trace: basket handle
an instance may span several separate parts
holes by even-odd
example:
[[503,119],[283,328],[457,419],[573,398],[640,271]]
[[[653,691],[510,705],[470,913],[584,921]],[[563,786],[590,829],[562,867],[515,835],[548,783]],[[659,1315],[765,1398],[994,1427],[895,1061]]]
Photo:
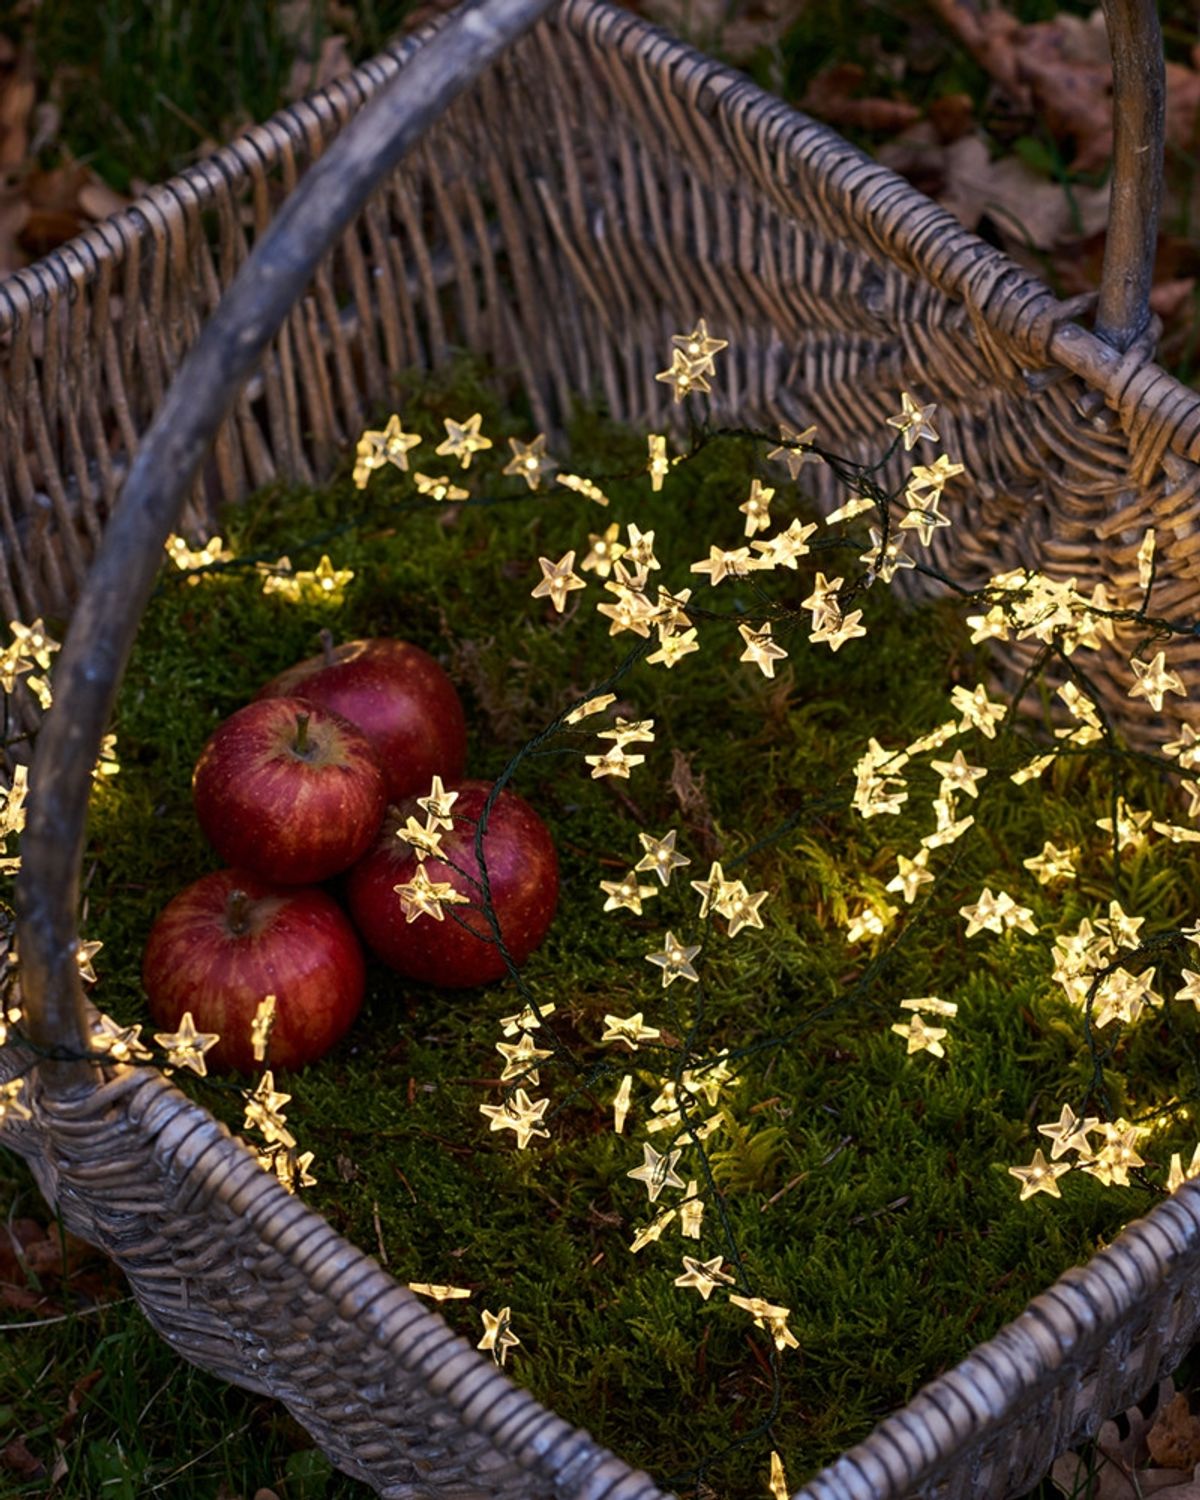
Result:
[[80,875],[91,773],[140,620],[159,570],[166,537],[175,525],[194,477],[236,395],[327,252],[357,214],[374,188],[481,71],[549,9],[555,0],[467,0],[345,129],[304,176],[239,272],[183,363],[141,444],[80,596],[55,675],[55,701],[38,736],[16,894],[19,946],[28,1038],[46,1054],[38,1073],[47,1090],[59,1095],[92,1086],[93,1066],[78,1057],[88,1047],[85,1002],[75,958]]
[[1094,332],[1122,353],[1144,333],[1150,322],[1149,297],[1152,283],[1163,172],[1165,101],[1165,63],[1156,0],[1102,0],[1112,56],[1114,126],[1112,183],[1109,219]]

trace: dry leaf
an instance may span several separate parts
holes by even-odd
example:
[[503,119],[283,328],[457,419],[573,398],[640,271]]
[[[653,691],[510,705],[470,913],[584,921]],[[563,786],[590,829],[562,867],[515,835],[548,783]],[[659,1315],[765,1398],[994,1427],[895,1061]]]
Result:
[[978,133],[966,136],[945,147],[940,144],[930,126],[924,125],[906,133],[903,139],[878,151],[879,158],[929,191],[969,229],[975,230],[985,215],[1016,245],[1046,250],[1101,232],[1107,224],[1109,190],[1107,186],[1098,188],[1073,187],[1069,196],[1061,185],[1044,178],[1016,156],[992,160],[988,145]]
[[1158,1414],[1146,1437],[1149,1454],[1156,1465],[1169,1468],[1192,1469],[1200,1462],[1200,1420],[1191,1414],[1187,1396],[1179,1392]]
[[[1161,1381],[1153,1397],[1151,1415],[1145,1415],[1139,1406],[1130,1407],[1119,1420],[1109,1420],[1100,1427],[1092,1452],[1062,1455],[1054,1464],[1050,1475],[1057,1486],[1068,1498],[1088,1494],[1091,1500],[1140,1500],[1152,1493],[1169,1494],[1171,1500],[1200,1500],[1200,1472],[1190,1461],[1184,1466],[1160,1466],[1151,1449],[1151,1433],[1160,1430],[1163,1454],[1169,1451],[1170,1443],[1187,1431],[1194,1435],[1199,1426],[1189,1415],[1186,1397],[1175,1396],[1173,1383],[1168,1379]],[[1177,1402],[1182,1402],[1183,1417],[1178,1414]]]
[[36,1478],[44,1476],[46,1472],[44,1464],[32,1454],[23,1438],[17,1437],[9,1442],[0,1452],[0,1468],[16,1475],[21,1478]]
[[838,63],[814,76],[800,102],[800,107],[814,116],[830,124],[845,128],[858,128],[880,133],[889,133],[905,129],[920,119],[921,110],[911,103],[875,97],[855,97],[865,81],[865,70],[855,63]]

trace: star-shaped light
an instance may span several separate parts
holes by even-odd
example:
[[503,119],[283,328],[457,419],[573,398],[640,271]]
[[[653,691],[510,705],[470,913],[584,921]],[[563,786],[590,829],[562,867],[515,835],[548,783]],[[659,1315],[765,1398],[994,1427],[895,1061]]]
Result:
[[550,1103],[549,1096],[536,1101],[531,1100],[524,1088],[518,1088],[500,1105],[479,1105],[479,1112],[489,1119],[489,1131],[494,1132],[509,1128],[515,1132],[517,1150],[525,1150],[534,1136],[546,1138],[550,1134],[540,1123]]
[[1128,692],[1130,698],[1144,697],[1156,712],[1161,712],[1165,694],[1169,692],[1182,696],[1187,696],[1187,691],[1181,678],[1174,672],[1165,667],[1165,652],[1159,651],[1148,664],[1136,658],[1131,659],[1130,664],[1138,680]]
[[588,477],[568,472],[559,472],[554,475],[556,484],[581,495],[585,498],[602,507],[609,507],[609,498],[599,486]]
[[781,566],[793,571],[798,571],[797,559],[809,554],[808,538],[818,529],[816,523],[803,524],[795,518],[785,530],[765,539],[758,539],[751,542],[751,548],[761,554],[756,567],[764,569],[773,569]]
[[1096,820],[1096,826],[1110,835],[1115,834],[1118,852],[1123,852],[1127,849],[1138,850],[1147,843],[1145,830],[1152,821],[1152,811],[1137,811],[1129,808],[1123,797],[1118,796],[1115,825],[1112,816]]
[[935,530],[952,525],[951,519],[939,510],[940,490],[920,492],[910,490],[904,495],[910,507],[901,517],[897,526],[902,530],[915,530],[922,545],[929,546]]
[[695,1239],[700,1239],[705,1204],[698,1194],[698,1186],[696,1180],[688,1180],[685,1199],[679,1206],[680,1230],[682,1235]]
[[428,828],[441,828],[448,831],[453,829],[452,807],[460,794],[456,791],[446,792],[440,775],[433,775],[429,793],[424,796],[416,799],[417,806],[427,814]]
[[445,853],[441,842],[442,832],[428,821],[424,824],[410,814],[402,828],[397,829],[396,837],[411,848],[420,862],[429,857],[444,859]]
[[0,1126],[7,1120],[29,1120],[33,1118],[32,1112],[25,1101],[26,1079],[19,1077],[0,1084]]
[[1077,873],[1072,859],[1079,853],[1077,849],[1059,849],[1051,841],[1045,841],[1041,854],[1022,861],[1024,867],[1036,874],[1039,885],[1049,885],[1056,882],[1075,879]]
[[75,955],[76,962],[81,979],[86,983],[97,983],[97,976],[92,963],[94,957],[104,945],[100,940],[82,941],[77,944]]
[[947,1034],[947,1029],[934,1026],[927,1026],[919,1013],[914,1013],[907,1023],[893,1023],[891,1030],[906,1040],[906,1054],[912,1055],[922,1051],[926,1051],[938,1058],[946,1056],[940,1040]]
[[675,1278],[673,1285],[678,1287],[693,1288],[697,1291],[703,1300],[707,1301],[712,1293],[722,1283],[735,1285],[735,1278],[722,1270],[723,1256],[719,1255],[708,1261],[701,1261],[685,1254],[682,1258],[683,1274]]
[[932,425],[932,418],[937,409],[935,404],[919,407],[907,391],[902,391],[901,396],[901,412],[886,419],[887,424],[897,429],[903,438],[905,450],[909,451],[922,439],[928,439],[935,442],[939,441],[939,435]]
[[20,643],[15,642],[0,651],[0,685],[6,693],[13,693],[20,676],[32,671],[34,664],[26,655]]
[[266,1060],[270,1036],[276,1019],[277,997],[272,993],[265,996],[258,1004],[251,1022],[251,1040],[252,1054],[255,1061],[262,1062]]
[[423,864],[418,864],[414,875],[409,881],[394,885],[393,890],[400,896],[402,909],[408,924],[423,916],[428,916],[439,922],[444,920],[443,904],[464,904],[469,902],[469,897],[459,892],[448,882],[435,882],[431,880]]
[[798,1342],[787,1327],[787,1320],[790,1316],[790,1309],[772,1305],[761,1298],[730,1295],[729,1301],[752,1315],[756,1327],[768,1329],[780,1353],[787,1347],[798,1348]]
[[665,937],[663,950],[646,955],[646,961],[660,968],[662,972],[662,988],[668,987],[679,977],[698,983],[699,976],[691,961],[701,950],[701,945],[682,945],[669,930]]
[[428,475],[422,472],[415,472],[413,476],[414,482],[419,493],[429,497],[438,502],[454,502],[466,500],[469,496],[469,491],[456,485],[445,475]]
[[933,881],[935,877],[927,868],[928,849],[922,848],[914,858],[910,859],[902,854],[897,856],[898,872],[884,887],[887,892],[901,893],[906,904],[911,904],[916,898],[922,885]]
[[323,555],[315,569],[298,571],[293,574],[291,580],[298,598],[337,604],[342,601],[346,585],[355,577],[354,571],[349,569],[335,569],[328,555]]
[[[16,645],[44,671],[49,670],[51,665],[51,656],[62,648],[60,644],[51,637],[45,629],[43,621],[39,616],[29,627],[15,620],[9,622],[9,628]],[[218,551],[220,550],[220,539],[216,537],[215,541]]]
[[663,482],[671,466],[668,456],[665,436],[651,433],[648,437],[648,450],[647,471],[650,475],[652,491],[656,493],[661,491]]
[[706,917],[711,910],[727,916],[729,899],[734,894],[741,883],[725,880],[722,865],[715,861],[711,865],[709,875],[705,881],[691,880],[690,885],[701,897],[700,918]]
[[770,1461],[770,1474],[768,1484],[768,1490],[773,1500],[789,1500],[789,1490],[782,1460],[778,1452],[772,1450]]
[[296,1147],[295,1137],[286,1128],[286,1119],[282,1107],[291,1101],[292,1095],[275,1090],[272,1070],[266,1070],[253,1091],[244,1092],[244,1129],[259,1129],[268,1142],[278,1142],[288,1148]]
[[944,796],[948,793],[962,792],[973,798],[978,798],[978,782],[988,773],[985,767],[973,767],[968,764],[962,751],[958,750],[951,761],[930,760],[931,768],[941,776],[940,794]]
[[91,1024],[91,1043],[94,1050],[105,1054],[117,1063],[130,1064],[141,1061],[149,1061],[152,1055],[140,1039],[142,1028],[140,1024],[122,1027],[108,1015],[100,1014]]
[[484,1327],[484,1332],[476,1347],[481,1350],[490,1351],[497,1366],[502,1366],[510,1349],[520,1346],[521,1340],[511,1331],[511,1315],[510,1308],[504,1306],[497,1315],[485,1309],[481,1310]]
[[741,577],[757,565],[748,548],[724,549],[711,545],[708,559],[700,560],[692,564],[690,570],[695,573],[709,574],[713,586],[720,584],[726,577]]
[[965,472],[964,466],[951,461],[947,455],[941,453],[931,466],[915,465],[909,477],[907,487],[910,492],[910,504],[914,493],[928,490],[934,495],[940,495],[948,480]]
[[1004,931],[1004,916],[1014,903],[1003,891],[997,896],[986,886],[975,904],[961,907],[960,914],[967,922],[966,934],[968,938],[986,930],[999,934]]
[[658,570],[662,567],[654,552],[654,544],[655,534],[653,530],[642,532],[635,522],[627,525],[627,545],[625,549],[625,563],[633,566],[642,576],[643,581],[645,572]]
[[672,1223],[676,1216],[676,1210],[672,1208],[661,1211],[650,1224],[638,1230],[629,1247],[631,1253],[638,1253],[649,1244],[658,1241],[667,1227]]
[[725,898],[723,906],[723,914],[729,918],[728,937],[734,937],[744,928],[748,926],[761,929],[764,925],[758,909],[770,893],[766,890],[750,893],[741,881],[736,881],[732,890]]
[[655,1202],[665,1187],[684,1189],[685,1184],[675,1171],[675,1167],[682,1153],[678,1148],[660,1155],[650,1143],[643,1143],[644,1160],[642,1165],[624,1174],[631,1179],[643,1182],[646,1186],[650,1202]]
[[685,656],[699,650],[697,631],[693,626],[681,632],[673,632],[660,630],[658,650],[644,658],[648,664],[662,664],[668,669],[672,668]]
[[1180,725],[1180,739],[1163,744],[1163,754],[1171,758],[1178,758],[1183,769],[1200,769],[1200,736],[1189,722]]
[[620,881],[599,881],[600,887],[607,897],[603,908],[605,912],[627,908],[637,916],[642,914],[643,902],[657,894],[657,888],[652,885],[642,885],[638,883],[636,871],[632,870],[624,875]]
[[738,629],[746,648],[738,659],[742,662],[749,662],[759,667],[765,677],[774,679],[775,661],[786,658],[788,652],[772,638],[771,622],[767,619],[758,630],[748,624],[739,624]]
[[620,745],[615,745],[600,754],[584,755],[585,762],[592,767],[591,774],[592,779],[600,779],[606,777],[614,777],[629,780],[631,769],[645,762],[646,757],[639,754],[630,754]]
[[1046,754],[1037,757],[1010,775],[1010,780],[1017,785],[1022,785],[1031,780],[1041,776],[1054,762],[1056,758],[1054,754]]
[[1148,528],[1144,534],[1136,555],[1139,585],[1143,589],[1149,588],[1154,577],[1154,560],[1156,544],[1156,536],[1154,528]]
[[989,700],[984,684],[978,684],[972,691],[963,686],[957,686],[952,690],[950,700],[953,707],[962,716],[958,727],[961,732],[973,727],[987,738],[995,739],[996,727],[1007,715],[1007,704]]
[[944,1000],[935,996],[906,998],[900,1001],[900,1009],[925,1014],[934,1014],[953,1018],[957,1013],[958,1009],[957,1003]]
[[564,722],[568,724],[575,724],[602,711],[616,701],[616,695],[611,693],[592,696],[565,715]]
[[172,1033],[154,1033],[154,1042],[168,1053],[167,1061],[173,1067],[187,1067],[202,1077],[207,1075],[205,1053],[218,1043],[220,1035],[196,1032],[191,1010],[184,1012],[180,1019],[178,1029]]
[[814,582],[812,593],[802,602],[800,607],[812,612],[814,630],[819,630],[826,626],[836,628],[841,619],[841,610],[837,596],[844,583],[844,578],[840,577],[830,580],[821,572],[817,572]]
[[632,1073],[624,1075],[613,1099],[614,1133],[622,1134],[630,1108],[633,1079]]
[[527,1005],[519,1012],[500,1019],[502,1034],[506,1036],[516,1035],[521,1031],[531,1031],[540,1027],[543,1021],[555,1012],[556,1006],[550,1002],[541,1002],[536,1011],[532,1005]]
[[538,490],[544,476],[558,467],[556,460],[546,453],[546,438],[544,434],[538,434],[528,445],[510,437],[508,441],[512,456],[502,469],[504,476],[519,476],[525,481],[530,491]]
[[621,1017],[611,1014],[605,1015],[604,1020],[605,1030],[600,1038],[601,1042],[623,1042],[634,1052],[640,1043],[657,1040],[661,1037],[661,1030],[644,1025],[644,1013],[639,1012],[629,1017]]
[[1168,1192],[1174,1192],[1185,1182],[1200,1176],[1200,1144],[1198,1144],[1193,1153],[1190,1165],[1186,1172],[1183,1170],[1181,1154],[1177,1153],[1172,1153],[1167,1180],[1167,1188]]
[[357,487],[365,488],[370,473],[385,463],[390,463],[400,470],[408,470],[408,453],[422,441],[418,434],[404,433],[399,415],[391,414],[382,430],[363,432],[357,445],[354,481]]
[[551,1050],[538,1048],[529,1032],[523,1030],[517,1043],[495,1042],[495,1048],[506,1062],[501,1075],[501,1083],[519,1077],[531,1087],[536,1087],[540,1081],[535,1064],[553,1055]]
[[115,733],[110,733],[103,736],[96,763],[93,769],[92,774],[94,781],[112,777],[118,774],[120,770],[120,764],[116,755],[116,747],[117,737]]
[[815,425],[799,431],[782,422],[779,427],[780,444],[766,454],[768,460],[779,460],[785,464],[790,480],[796,480],[805,462],[822,462],[821,456],[809,450],[817,429]]
[[869,550],[860,555],[858,560],[868,566],[870,576],[878,576],[885,583],[890,583],[897,571],[916,568],[915,561],[904,552],[905,539],[894,535],[889,537],[886,548],[883,544],[883,535],[878,527],[869,527],[871,546]]
[[1007,1171],[1021,1182],[1020,1202],[1042,1192],[1061,1199],[1057,1179],[1071,1169],[1070,1162],[1046,1162],[1043,1151],[1038,1147],[1029,1166],[1011,1166]]
[[808,638],[811,643],[826,643],[834,653],[851,640],[865,636],[867,631],[860,623],[863,611],[855,610],[834,622],[828,622],[815,628]]
[[774,488],[764,487],[759,479],[753,478],[749,496],[739,507],[739,511],[746,516],[744,534],[747,538],[755,536],[761,531],[767,530],[770,524],[770,504],[775,494]]
[[715,373],[714,355],[728,347],[728,341],[712,337],[708,333],[705,319],[700,318],[690,333],[672,336],[672,345],[690,361],[699,373],[708,374]]
[[598,737],[613,739],[618,745],[623,747],[632,743],[651,743],[655,741],[654,720],[629,721],[618,714],[612,727],[598,732]]
[[1099,1117],[1080,1118],[1064,1103],[1058,1122],[1038,1126],[1037,1131],[1052,1141],[1051,1158],[1056,1161],[1071,1150],[1086,1156],[1092,1155],[1092,1147],[1087,1135],[1101,1125]]
[[557,612],[562,613],[569,592],[586,587],[586,581],[574,573],[575,551],[571,549],[556,562],[544,557],[538,559],[543,575],[542,579],[531,592],[533,598],[548,597]]
[[644,853],[634,869],[639,872],[652,871],[664,886],[669,884],[674,870],[690,865],[691,859],[676,849],[677,830],[671,829],[660,839],[640,831],[638,837]]
[[1107,918],[1098,918],[1095,924],[1097,930],[1107,935],[1116,948],[1136,948],[1140,942],[1139,932],[1146,919],[1142,917],[1133,917],[1125,913],[1119,901],[1111,900],[1109,904],[1109,914]]
[[1173,998],[1178,1001],[1191,1001],[1200,1011],[1200,973],[1183,967],[1181,973],[1185,983],[1175,991]]
[[451,418],[443,418],[447,436],[435,450],[437,456],[457,457],[463,470],[469,468],[474,454],[492,448],[492,441],[481,433],[482,415],[478,411],[461,423]]
[[589,534],[589,550],[579,566],[585,571],[594,572],[602,579],[608,578],[612,570],[613,563],[624,554],[625,548],[618,539],[619,529],[617,522],[612,522],[602,534]]
[[655,380],[671,385],[674,403],[678,404],[694,392],[709,393],[711,389],[702,367],[697,367],[681,349],[674,349],[670,369],[655,374]]

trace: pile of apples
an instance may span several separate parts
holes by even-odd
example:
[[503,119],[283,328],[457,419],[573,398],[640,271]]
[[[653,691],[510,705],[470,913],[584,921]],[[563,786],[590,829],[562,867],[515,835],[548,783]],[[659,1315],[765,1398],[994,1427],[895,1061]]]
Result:
[[[508,967],[486,913],[476,847],[478,821],[493,784],[463,778],[467,724],[453,682],[431,656],[411,643],[381,637],[334,646],[327,637],[324,652],[285,671],[218,727],[202,750],[193,775],[194,804],[201,829],[228,868],[206,875],[178,894],[155,920],[143,958],[143,981],[155,1023],[174,1031],[188,1010],[198,1030],[221,1035],[209,1062],[248,1073],[255,1068],[250,1026],[264,997],[276,996],[269,1062],[274,1068],[297,1068],[323,1055],[346,1033],[361,1008],[366,973],[359,936],[379,959],[409,979],[436,986],[469,987],[502,978]],[[552,919],[558,896],[558,859],[547,828],[527,802],[506,787],[491,806],[483,842],[488,895],[507,955],[518,964],[541,942]],[[419,852],[401,833],[413,816],[425,827],[437,826],[444,859],[430,853],[421,863],[430,882],[448,884],[458,896],[439,917],[406,909],[398,889],[417,877]],[[437,825],[427,806],[432,796],[446,814]]]

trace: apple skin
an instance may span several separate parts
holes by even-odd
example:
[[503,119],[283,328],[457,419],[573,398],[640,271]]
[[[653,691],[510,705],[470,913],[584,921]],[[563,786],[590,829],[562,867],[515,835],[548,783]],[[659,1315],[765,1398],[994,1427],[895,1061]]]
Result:
[[[302,699],[276,698],[249,703],[222,723],[204,746],[193,775],[194,805],[202,830],[223,861],[280,884],[312,885],[347,869],[372,845],[386,806],[385,781],[374,751],[360,731],[339,716]],[[306,748],[297,750],[298,723],[305,719]]]
[[[250,1073],[265,1067],[296,1069],[322,1056],[345,1034],[360,1010],[364,988],[364,960],[353,927],[331,897],[318,888],[275,887],[246,870],[221,870],[201,878],[176,895],[155,920],[143,956],[143,982],[154,1021],[161,1030],[176,1031],[183,1013],[190,1010],[198,1031],[218,1033],[221,1039],[206,1056],[210,1066]],[[258,1004],[269,994],[276,994],[276,1012],[266,1064],[254,1061],[250,1031]],[[234,900],[238,890],[246,895],[244,905]]]
[[[389,808],[374,848],[350,871],[344,891],[353,921],[370,949],[385,963],[405,977],[439,986],[456,988],[474,986],[504,978],[508,971],[483,912],[478,909],[479,892],[464,875],[443,860],[431,857],[423,862],[431,882],[448,882],[474,905],[446,905],[441,923],[425,914],[408,923],[394,887],[413,879],[418,863],[414,852],[396,833],[410,815],[425,820],[414,799]],[[557,904],[559,883],[557,855],[547,827],[526,800],[505,788],[492,807],[483,841],[491,897],[502,935],[514,962],[520,964],[545,937]],[[479,869],[474,850],[477,821],[493,783],[468,779],[452,789],[460,793],[451,810],[456,827],[442,833],[442,846],[449,860],[477,881]]]
[[387,781],[390,802],[427,792],[435,773],[450,782],[462,777],[466,756],[466,724],[462,704],[451,680],[432,656],[413,644],[389,637],[347,642],[292,667],[262,687],[256,697],[299,696],[339,714],[355,725],[375,747]]

